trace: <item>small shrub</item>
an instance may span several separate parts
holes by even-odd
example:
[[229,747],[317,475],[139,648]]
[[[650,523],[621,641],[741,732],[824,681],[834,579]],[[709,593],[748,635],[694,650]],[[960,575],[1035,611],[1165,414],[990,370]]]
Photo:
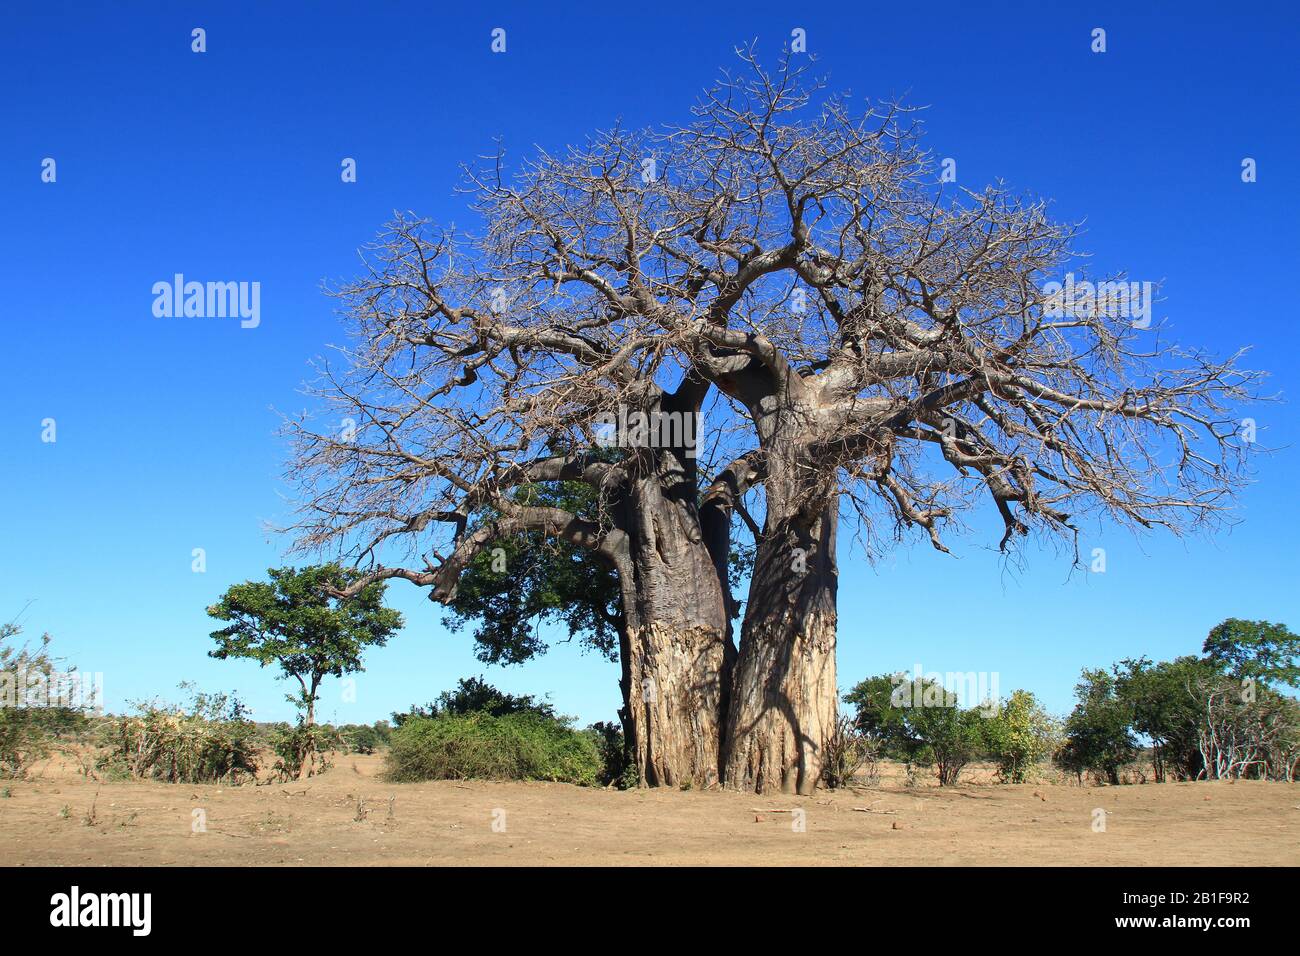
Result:
[[639,777],[634,762],[629,757],[623,732],[618,724],[602,721],[591,725],[587,731],[595,740],[602,762],[600,781],[603,785],[615,785],[622,789],[631,789],[639,785]]
[[[118,775],[176,783],[237,782],[244,776],[254,777],[257,771],[255,729],[239,701],[224,694],[209,695],[194,691],[190,710],[153,703],[138,705],[138,715],[115,718],[111,723],[109,751],[100,757],[96,767],[111,776]],[[181,688],[192,689],[190,684],[182,684]]]
[[393,733],[386,761],[387,777],[394,781],[415,781],[451,779],[544,780],[597,786],[604,766],[597,743],[591,734],[575,731],[566,721],[545,718],[535,713],[515,713],[497,717],[483,712],[463,715],[446,714],[436,717],[408,717]]
[[638,769],[635,763],[629,762],[623,769],[623,771],[616,782],[617,787],[622,790],[630,790],[635,789],[641,785],[641,777]]
[[49,653],[50,637],[44,634],[38,647],[16,646],[7,642],[21,634],[21,627],[9,622],[0,626],[0,778],[22,779],[33,764],[46,757],[60,737],[82,731],[88,722],[85,714],[66,706],[51,705],[47,698],[41,703],[33,703],[28,690],[33,679],[50,681],[59,662]]
[[338,729],[343,744],[349,752],[360,754],[372,754],[386,743],[379,730],[375,727],[368,725],[346,725]]
[[1009,783],[1024,783],[1031,769],[1051,752],[1056,742],[1056,724],[1041,707],[1032,693],[1018,689],[999,709],[996,715],[985,720],[983,726],[984,739],[989,757],[996,763],[1000,780]]
[[825,758],[823,769],[823,784],[830,789],[837,789],[847,785],[863,768],[869,766],[869,776],[878,779],[877,758],[875,746],[866,736],[859,732],[856,721],[848,716],[842,715],[837,718],[835,726],[824,742]]
[[325,754],[338,740],[337,734],[331,727],[320,725],[310,725],[300,722],[293,726],[286,726],[278,731],[271,743],[271,748],[278,758],[274,768],[276,775],[285,780],[293,780],[323,772],[331,766]]

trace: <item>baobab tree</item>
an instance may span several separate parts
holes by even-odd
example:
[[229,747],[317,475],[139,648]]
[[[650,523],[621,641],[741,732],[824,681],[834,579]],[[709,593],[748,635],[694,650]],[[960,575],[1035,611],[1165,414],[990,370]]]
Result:
[[941,528],[981,498],[992,502],[1004,522],[1003,548],[1032,529],[1074,537],[1080,517],[1095,512],[1125,524],[1180,530],[1218,518],[1240,476],[1241,451],[1231,407],[1247,396],[1253,377],[1228,362],[1166,345],[1148,325],[1150,304],[1115,278],[1066,303],[1052,284],[1073,269],[1075,229],[1049,221],[1044,202],[1020,200],[999,187],[944,197],[913,127],[903,127],[897,106],[854,117],[843,98],[829,97],[815,107],[795,68],[769,78],[748,56],[752,69],[744,80],[728,80],[707,94],[696,123],[668,135],[681,164],[694,170],[729,163],[727,185],[709,196],[711,245],[726,254],[737,276],[752,277],[725,329],[711,323],[683,345],[697,370],[744,409],[760,450],[766,511],[731,690],[725,777],[731,785],[811,790],[820,774],[820,745],[834,721],[835,537],[842,504],[863,521],[869,547],[882,543],[879,524],[922,528],[942,551]]
[[[811,792],[821,775],[823,741],[835,724],[836,542],[841,521],[852,520],[866,549],[884,549],[913,527],[944,551],[943,531],[983,500],[1002,516],[1004,550],[1032,531],[1073,540],[1084,517],[1182,532],[1220,519],[1242,474],[1232,406],[1249,397],[1255,377],[1235,364],[1165,343],[1159,328],[1135,320],[1124,280],[1072,285],[1068,302],[1052,282],[1082,271],[1073,227],[1051,222],[1043,202],[1018,199],[999,186],[976,192],[941,187],[908,111],[894,103],[854,110],[848,97],[828,95],[788,58],[770,75],[744,50],[742,76],[727,75],[700,100],[692,123],[649,133],[614,129],[559,157],[541,153],[508,177],[500,154],[466,173],[483,229],[468,237],[404,216],[372,248],[367,275],[341,290],[357,335],[343,374],[326,369],[321,394],[357,425],[344,436],[300,423],[294,474],[305,484],[304,545],[340,545],[369,569],[362,581],[399,577],[430,587],[434,600],[449,601],[468,562],[495,541],[527,530],[586,548],[618,575],[625,625],[620,647],[639,766],[647,783],[714,782],[743,789]],[[693,416],[696,442],[627,440],[617,459],[594,454],[624,412]],[[728,627],[735,606],[725,572],[735,517],[757,545],[738,649]],[[584,482],[600,502],[593,519],[529,503],[519,489],[559,480]],[[394,545],[423,564],[393,563]]]
[[[727,669],[734,654],[725,590],[729,501],[723,496],[700,502],[697,457],[680,439],[642,443],[612,457],[599,447],[595,423],[625,407],[668,416],[697,416],[708,384],[682,370],[677,388],[666,390],[655,381],[658,373],[672,374],[672,353],[655,356],[639,344],[623,354],[623,338],[651,339],[634,316],[618,329],[582,318],[579,300],[558,305],[534,293],[530,301],[500,302],[507,277],[530,268],[495,234],[485,248],[496,248],[494,269],[465,273],[450,236],[430,237],[423,223],[400,220],[375,248],[371,274],[343,291],[360,332],[343,377],[325,368],[326,394],[350,425],[334,432],[299,428],[294,474],[305,484],[309,501],[302,542],[313,548],[344,538],[355,558],[369,561],[395,541],[424,565],[375,567],[355,587],[385,578],[403,578],[429,588],[432,600],[453,602],[460,577],[484,550],[513,535],[540,535],[586,551],[618,577],[621,600],[618,624],[625,725],[643,782],[666,785],[718,783]],[[581,484],[589,488],[595,507],[585,516],[541,499],[534,489],[548,483]]]

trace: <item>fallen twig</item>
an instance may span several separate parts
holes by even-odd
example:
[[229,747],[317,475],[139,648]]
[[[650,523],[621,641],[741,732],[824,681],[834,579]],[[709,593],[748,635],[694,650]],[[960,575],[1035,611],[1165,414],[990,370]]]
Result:
[[203,832],[216,833],[234,838],[247,839],[252,835],[244,834],[239,834],[220,829],[210,828]]

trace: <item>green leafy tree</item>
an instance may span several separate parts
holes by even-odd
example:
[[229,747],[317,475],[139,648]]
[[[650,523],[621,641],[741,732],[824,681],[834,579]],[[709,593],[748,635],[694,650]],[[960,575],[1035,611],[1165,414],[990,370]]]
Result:
[[1300,761],[1300,705],[1274,688],[1296,684],[1297,638],[1284,625],[1229,619],[1214,627],[1204,644],[1205,657],[1185,656],[1156,664],[1147,658],[1124,659],[1107,671],[1086,670],[1076,692],[1079,702],[1065,725],[1066,742],[1057,755],[1058,765],[1079,775],[1089,771],[1117,783],[1120,768],[1137,756],[1139,740],[1149,741],[1155,780],[1253,777],[1292,780]]
[[381,747],[387,745],[392,730],[387,721],[378,721],[371,725],[345,725],[337,729],[343,744],[353,753],[372,754]]
[[943,706],[910,707],[909,722],[915,735],[922,745],[916,753],[916,762],[934,766],[940,786],[949,786],[957,783],[961,772],[970,761],[979,755],[983,747],[984,719],[977,709],[963,709],[958,706],[956,695],[948,694]]
[[[461,577],[445,623],[453,630],[460,630],[473,621],[477,658],[488,664],[519,664],[546,653],[548,645],[539,632],[543,624],[561,625],[572,639],[612,661],[618,660],[623,624],[617,575],[593,551],[533,531],[499,538],[475,557]],[[588,521],[597,519],[597,494],[590,486],[574,482],[526,484],[513,495],[518,504],[562,508]]]
[[[903,708],[895,706],[895,688],[900,686],[896,676],[878,675],[859,682],[843,697],[844,701],[854,707],[856,715],[855,722],[858,732],[872,742],[884,756],[899,759],[908,759],[910,739],[908,735]],[[910,683],[907,687],[910,694]]]
[[1284,625],[1261,621],[1252,621],[1230,618],[1213,627],[1205,641],[1202,649],[1208,659],[1225,669],[1231,676],[1241,679],[1252,679],[1267,685],[1283,684],[1292,687],[1300,687],[1300,637],[1293,633]]
[[1132,730],[1133,713],[1130,704],[1119,696],[1116,676],[1107,671],[1085,669],[1075,691],[1078,702],[1065,723],[1065,742],[1055,758],[1059,767],[1080,777],[1087,771],[1101,775],[1113,784],[1119,784],[1119,770],[1135,758],[1139,751]]
[[843,699],[856,707],[859,732],[881,747],[886,754],[924,766],[934,766],[941,787],[955,784],[966,764],[980,752],[983,742],[982,718],[977,709],[963,710],[959,705],[957,695],[948,691],[939,683],[923,679],[910,681],[900,674],[876,676],[860,682]]
[[990,757],[997,762],[999,774],[1003,781],[1013,783],[1024,783],[1031,767],[1052,751],[1057,732],[1056,723],[1041,706],[1033,694],[1024,690],[1016,690],[1000,707],[997,714],[987,719],[982,727],[984,743]]
[[296,680],[301,692],[287,698],[301,708],[304,726],[314,725],[315,706],[323,679],[363,671],[361,656],[368,647],[381,646],[403,625],[400,613],[382,605],[385,586],[381,581],[367,586],[352,598],[341,599],[333,595],[356,579],[358,572],[334,564],[297,569],[289,568],[269,569],[270,582],[247,582],[231,586],[218,602],[207,609],[209,616],[229,624],[211,635],[218,646],[208,654],[216,659],[243,658],[254,660],[264,667],[275,663],[281,670],[280,678]]
[[1196,779],[1205,764],[1197,742],[1202,710],[1192,690],[1220,674],[1213,662],[1192,656],[1184,656],[1169,662],[1153,663],[1145,658],[1123,660],[1112,668],[1116,697],[1130,716],[1132,730],[1151,742],[1151,758],[1156,781],[1161,782],[1170,777],[1183,780]]

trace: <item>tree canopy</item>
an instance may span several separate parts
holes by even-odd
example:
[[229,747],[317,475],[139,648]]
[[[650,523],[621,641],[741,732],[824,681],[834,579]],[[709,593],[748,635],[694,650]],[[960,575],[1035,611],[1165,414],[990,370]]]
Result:
[[322,679],[362,671],[362,655],[368,647],[382,646],[403,624],[401,613],[383,606],[384,584],[370,583],[346,599],[336,595],[359,578],[358,571],[333,564],[296,569],[289,567],[268,569],[269,582],[249,581],[231,586],[207,612],[210,617],[230,623],[211,635],[217,646],[208,655],[217,659],[244,658],[257,661],[262,667],[276,663],[283,677],[297,680],[301,692],[288,698],[304,709],[307,723],[311,723]]
[[[364,251],[365,273],[337,290],[354,340],[341,367],[322,365],[316,395],[347,427],[295,419],[292,476],[303,492],[298,541],[305,550],[328,548],[366,571],[350,588],[395,577],[429,588],[431,598],[452,605],[468,582],[467,609],[502,612],[504,625],[480,633],[507,658],[536,652],[509,614],[553,614],[574,565],[538,563],[536,544],[587,550],[618,577],[618,611],[600,595],[567,623],[603,640],[601,620],[624,619],[623,688],[627,725],[642,762],[669,755],[642,778],[812,789],[824,738],[835,726],[836,531],[844,518],[868,552],[883,551],[913,528],[940,549],[966,512],[988,501],[1002,521],[1001,548],[1034,531],[1076,544],[1084,518],[1180,532],[1221,522],[1244,475],[1234,407],[1251,397],[1257,376],[1227,359],[1173,343],[1125,311],[1123,276],[1100,276],[1086,300],[1061,303],[1060,279],[1089,276],[1075,226],[1052,221],[1046,203],[996,185],[970,190],[941,182],[910,108],[831,94],[793,57],[766,71],[751,51],[700,98],[690,122],[649,131],[615,127],[559,154],[541,151],[508,169],[503,151],[464,171],[478,226],[469,232],[402,214]],[[738,647],[731,643],[733,518],[756,549]],[[523,542],[521,588],[508,594],[482,579],[482,554],[512,538]],[[669,428],[615,432],[620,456],[606,455],[609,424],[631,414]],[[586,486],[580,507],[561,493],[520,495],[521,487]],[[685,715],[711,714],[704,723],[672,726]]]
[[1292,687],[1300,687],[1300,637],[1291,632],[1285,625],[1261,621],[1250,621],[1230,618],[1213,627],[1206,639],[1203,650],[1210,660],[1226,668],[1233,676],[1244,679],[1255,679],[1268,684],[1282,684]]

